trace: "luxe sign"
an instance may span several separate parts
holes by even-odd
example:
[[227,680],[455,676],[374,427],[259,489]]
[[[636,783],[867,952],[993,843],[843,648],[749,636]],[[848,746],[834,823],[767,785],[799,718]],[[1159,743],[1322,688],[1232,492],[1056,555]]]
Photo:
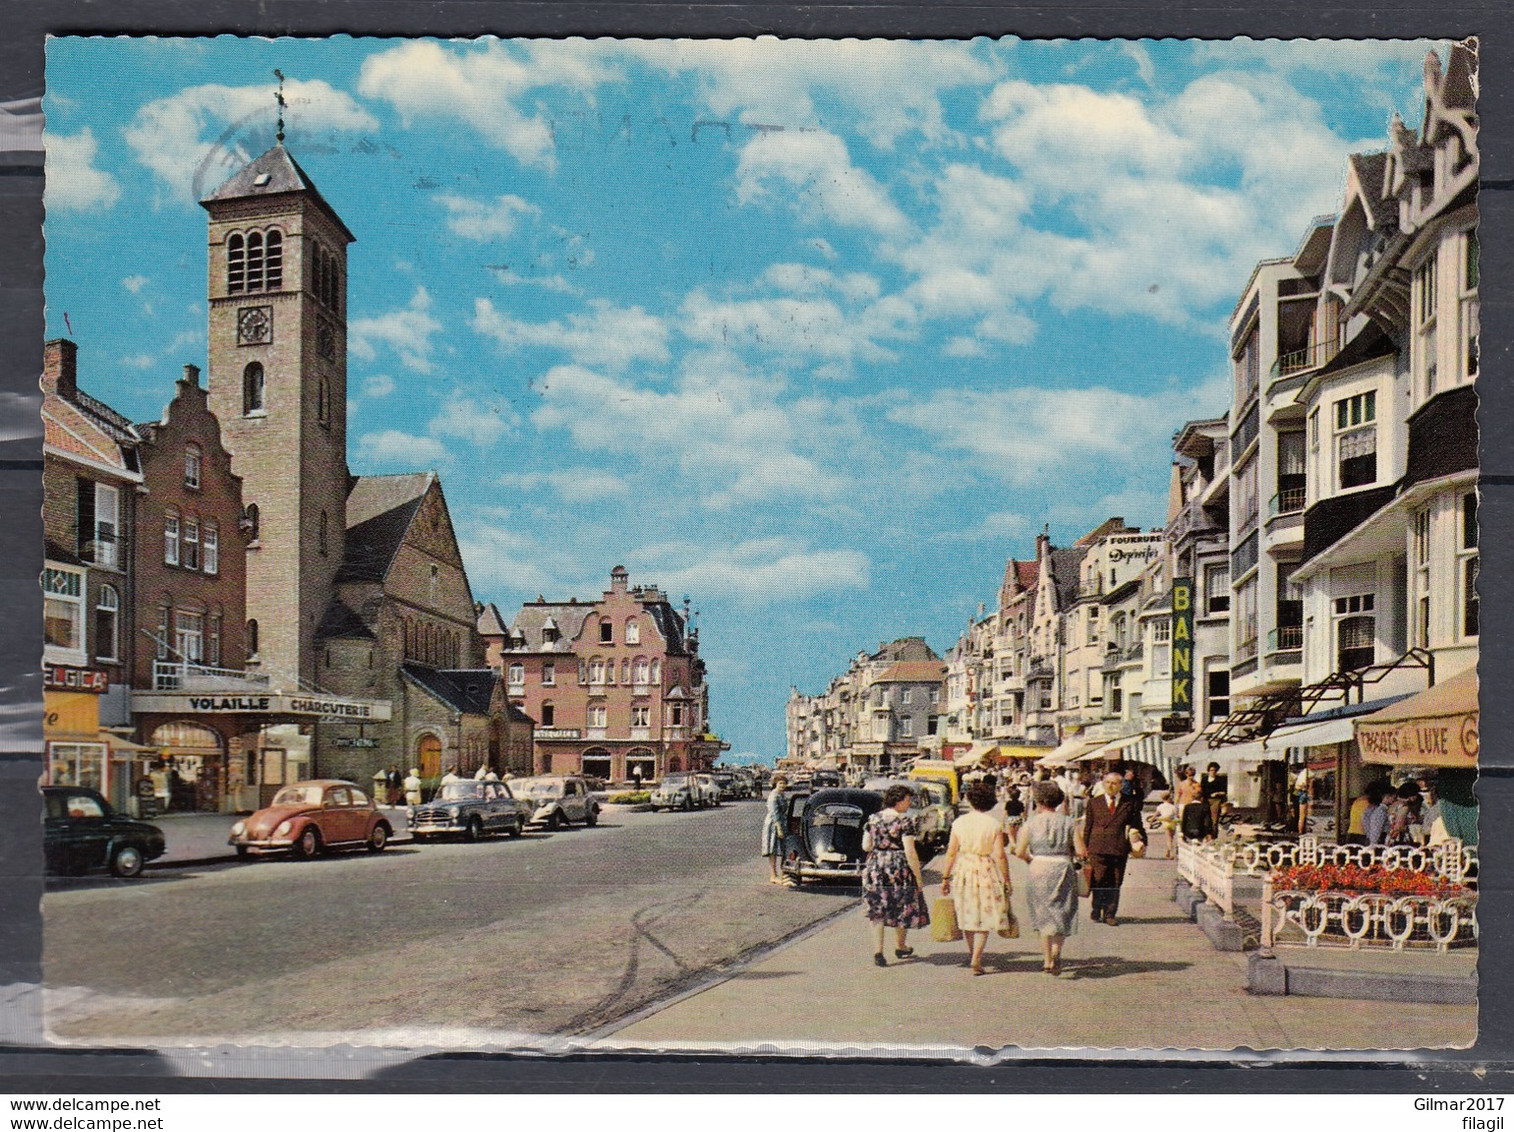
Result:
[[1476,714],[1455,718],[1424,719],[1381,724],[1357,723],[1356,735],[1364,763],[1447,766],[1475,764],[1478,751],[1478,723]]
[[1193,686],[1193,634],[1194,616],[1193,607],[1194,593],[1193,578],[1178,578],[1173,583],[1172,600],[1171,658],[1172,662],[1171,689],[1171,706],[1173,714],[1191,715]]

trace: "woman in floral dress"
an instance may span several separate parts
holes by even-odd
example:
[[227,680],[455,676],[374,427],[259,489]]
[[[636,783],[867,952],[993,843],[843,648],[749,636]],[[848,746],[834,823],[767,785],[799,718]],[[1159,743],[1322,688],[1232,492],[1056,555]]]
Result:
[[972,810],[954,821],[946,857],[942,867],[941,895],[953,898],[958,925],[966,940],[969,951],[969,964],[975,976],[984,974],[983,955],[989,932],[1008,929],[1010,884],[1004,825],[991,814],[997,801],[993,787],[979,781],[969,788],[966,796]]
[[884,952],[885,928],[893,927],[895,935],[895,955],[899,960],[913,956],[913,949],[905,944],[908,929],[929,926],[929,913],[923,890],[922,868],[916,847],[917,821],[907,813],[913,796],[907,786],[893,785],[884,792],[884,809],[869,818],[864,832],[863,848],[867,855],[861,876],[862,892],[866,916],[876,927],[875,965],[887,966]]

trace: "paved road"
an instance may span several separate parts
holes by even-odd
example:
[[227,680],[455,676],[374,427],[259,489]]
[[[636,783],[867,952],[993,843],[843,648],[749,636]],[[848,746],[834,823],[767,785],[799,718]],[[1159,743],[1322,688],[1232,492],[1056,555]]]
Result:
[[50,883],[43,905],[50,1029],[61,1040],[185,1039],[195,1044],[285,1034],[345,1038],[381,1034],[385,1040],[455,1040],[461,1031],[548,1035],[583,1034],[706,976],[709,970],[788,935],[854,901],[856,890],[808,888],[797,892],[766,884],[766,865],[755,854],[763,807],[752,800],[693,814],[622,814],[593,828],[468,844],[444,843],[393,847],[378,857],[360,852],[305,862],[277,860],[153,872],[132,883],[104,879]]

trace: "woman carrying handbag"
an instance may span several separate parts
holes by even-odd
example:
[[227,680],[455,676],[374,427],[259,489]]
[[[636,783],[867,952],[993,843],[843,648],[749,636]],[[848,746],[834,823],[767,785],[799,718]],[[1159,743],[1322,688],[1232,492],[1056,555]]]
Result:
[[942,895],[953,897],[957,924],[968,944],[970,968],[976,977],[985,974],[982,958],[990,930],[1013,938],[1012,919],[1009,906],[1010,888],[1005,835],[1002,823],[990,813],[997,803],[994,788],[980,781],[968,789],[966,797],[972,809],[953,823],[948,849],[943,865]]
[[1035,794],[1036,812],[1022,827],[1016,846],[1017,855],[1029,863],[1027,890],[1031,928],[1042,935],[1044,955],[1043,970],[1053,976],[1060,975],[1062,949],[1065,938],[1076,930],[1079,894],[1087,872],[1081,876],[1074,860],[1087,857],[1085,842],[1077,821],[1058,810],[1063,800],[1061,791],[1054,783],[1037,783]]

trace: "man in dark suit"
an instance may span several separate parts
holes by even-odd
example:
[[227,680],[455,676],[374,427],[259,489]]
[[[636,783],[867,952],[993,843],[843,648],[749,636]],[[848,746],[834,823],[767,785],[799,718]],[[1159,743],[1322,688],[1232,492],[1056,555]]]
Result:
[[1200,782],[1202,797],[1206,805],[1209,816],[1208,836],[1215,839],[1219,834],[1219,821],[1228,793],[1228,776],[1220,773],[1220,765],[1216,762],[1210,762]]
[[1084,820],[1084,837],[1092,868],[1091,899],[1091,919],[1116,926],[1120,890],[1128,858],[1134,844],[1145,845],[1145,834],[1142,826],[1139,799],[1122,796],[1122,774],[1112,770],[1103,778],[1103,794],[1089,798]]

